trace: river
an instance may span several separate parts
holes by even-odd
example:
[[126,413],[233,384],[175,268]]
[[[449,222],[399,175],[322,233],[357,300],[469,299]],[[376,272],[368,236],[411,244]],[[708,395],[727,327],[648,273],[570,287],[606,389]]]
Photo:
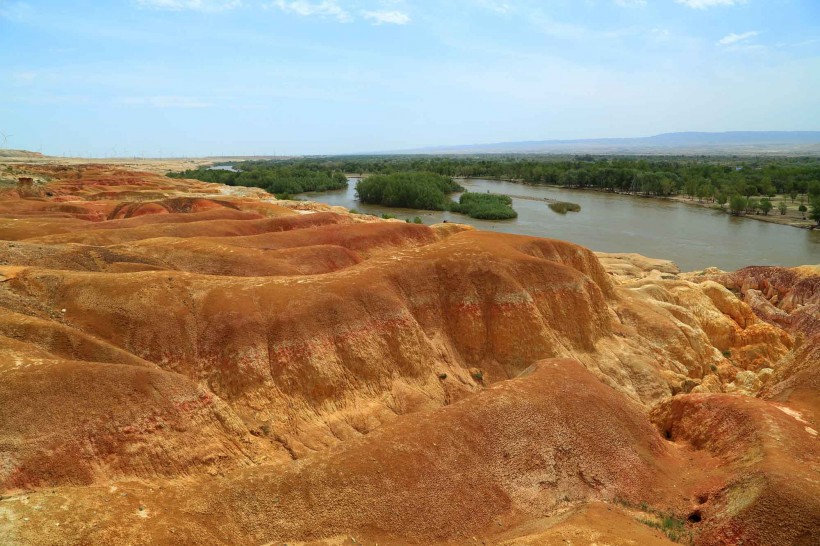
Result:
[[693,271],[715,266],[725,270],[734,270],[749,265],[769,265],[792,266],[820,263],[820,230],[813,231],[731,216],[722,212],[673,201],[589,191],[527,185],[503,181],[476,179],[458,180],[469,191],[498,193],[575,202],[581,205],[581,212],[562,215],[554,212],[543,201],[513,198],[513,206],[518,213],[518,218],[504,221],[484,221],[449,212],[400,209],[360,203],[355,196],[355,179],[350,179],[348,189],[318,193],[302,194],[303,198],[332,205],[338,205],[377,215],[385,213],[404,219],[419,216],[427,224],[446,221],[469,224],[484,230],[552,238],[570,241],[597,251],[612,252],[634,252],[655,258],[671,259],[684,271]]

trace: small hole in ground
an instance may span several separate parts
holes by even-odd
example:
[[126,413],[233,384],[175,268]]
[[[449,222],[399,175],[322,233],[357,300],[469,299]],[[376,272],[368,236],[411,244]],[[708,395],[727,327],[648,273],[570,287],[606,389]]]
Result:
[[672,439],[672,436],[671,429],[668,429],[664,431],[664,435],[665,439],[670,440]]
[[696,498],[698,504],[704,504],[708,499],[708,495],[704,494],[700,495],[699,494]]
[[699,510],[695,510],[688,516],[687,520],[691,523],[697,523],[701,522],[702,518],[701,512]]

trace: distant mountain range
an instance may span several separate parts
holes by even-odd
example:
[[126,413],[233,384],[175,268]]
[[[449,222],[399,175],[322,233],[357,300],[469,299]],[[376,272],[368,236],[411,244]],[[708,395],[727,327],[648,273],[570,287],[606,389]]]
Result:
[[393,153],[410,154],[575,154],[581,153],[604,154],[682,154],[689,155],[712,154],[751,154],[820,155],[820,131],[735,131],[731,132],[686,132],[666,133],[647,137],[530,141],[430,147],[399,151]]

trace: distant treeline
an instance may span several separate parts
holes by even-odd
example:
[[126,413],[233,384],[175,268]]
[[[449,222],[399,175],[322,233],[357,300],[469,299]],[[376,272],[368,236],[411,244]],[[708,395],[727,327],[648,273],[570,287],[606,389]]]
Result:
[[427,172],[398,172],[400,173],[370,175],[357,182],[356,189],[360,202],[378,204],[393,207],[432,210],[447,210],[464,214],[474,218],[493,220],[514,218],[518,215],[512,208],[512,199],[504,195],[463,192],[458,202],[453,202],[447,194],[465,190],[450,177]]
[[[279,196],[306,192],[346,188],[345,172],[366,175],[386,175],[403,174],[405,180],[400,195],[388,192],[386,201],[398,199],[407,207],[440,210],[451,207],[451,200],[440,197],[449,192],[427,186],[416,190],[408,189],[407,173],[437,175],[450,179],[454,177],[474,178],[481,177],[510,180],[535,185],[544,184],[655,196],[683,195],[724,205],[733,202],[739,207],[741,201],[737,197],[745,197],[747,212],[759,204],[764,214],[768,213],[766,202],[758,197],[771,197],[778,194],[790,196],[793,203],[799,195],[801,213],[812,207],[812,218],[820,223],[820,159],[813,157],[717,157],[666,156],[660,157],[620,156],[567,156],[511,155],[447,156],[398,155],[394,156],[338,156],[237,162],[232,165],[240,172],[202,168],[168,175],[181,178],[192,178],[225,184],[261,187]],[[382,202],[380,196],[364,202]]]
[[302,165],[291,163],[260,161],[249,161],[235,164],[234,168],[239,172],[203,167],[197,169],[168,173],[169,178],[188,178],[233,186],[245,186],[261,188],[280,197],[311,191],[323,191],[347,188],[347,178],[343,172],[329,168]]
[[679,194],[702,198],[715,198],[722,193],[726,195],[761,196],[780,194],[820,194],[820,158],[756,158],[675,156],[669,157],[559,156],[494,156],[351,156],[297,159],[272,162],[279,164],[289,164],[312,170],[323,170],[367,174],[388,174],[400,172],[428,172],[450,177],[483,177],[514,180],[529,184],[544,184],[662,196]]

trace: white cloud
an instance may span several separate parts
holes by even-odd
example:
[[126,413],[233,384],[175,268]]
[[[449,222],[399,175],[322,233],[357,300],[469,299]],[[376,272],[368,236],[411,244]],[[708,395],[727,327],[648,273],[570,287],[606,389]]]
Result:
[[12,74],[12,78],[16,81],[21,82],[29,82],[35,80],[37,77],[37,73],[32,71],[19,71],[21,72],[16,72]]
[[741,34],[731,33],[727,35],[718,41],[718,45],[728,46],[734,44],[748,40],[760,34],[756,31],[750,31]]
[[188,10],[206,12],[218,12],[233,9],[242,5],[241,0],[137,0],[137,4],[141,7],[151,9],[174,11],[183,11]]
[[115,104],[130,106],[145,106],[157,108],[205,108],[211,106],[211,104],[200,99],[194,97],[176,96],[169,95],[165,96],[144,96],[120,97],[114,100]]
[[495,0],[478,0],[478,4],[483,7],[489,10],[502,14],[507,14],[513,11],[513,7],[509,4],[504,2],[500,2]]
[[31,12],[31,6],[25,2],[17,1],[0,0],[0,18],[3,18],[15,21],[21,21],[27,18],[27,17]]
[[313,2],[306,0],[276,0],[272,5],[287,13],[290,13],[302,16],[312,16],[331,17],[336,19],[341,22],[348,22],[352,20],[352,16],[334,0],[323,0],[319,2]]
[[746,3],[746,0],[676,0],[676,3],[682,4],[690,8],[697,9],[705,9],[718,6],[732,6]]
[[370,20],[374,25],[389,24],[404,25],[411,21],[410,17],[405,13],[398,11],[365,11],[361,13],[365,19]]

